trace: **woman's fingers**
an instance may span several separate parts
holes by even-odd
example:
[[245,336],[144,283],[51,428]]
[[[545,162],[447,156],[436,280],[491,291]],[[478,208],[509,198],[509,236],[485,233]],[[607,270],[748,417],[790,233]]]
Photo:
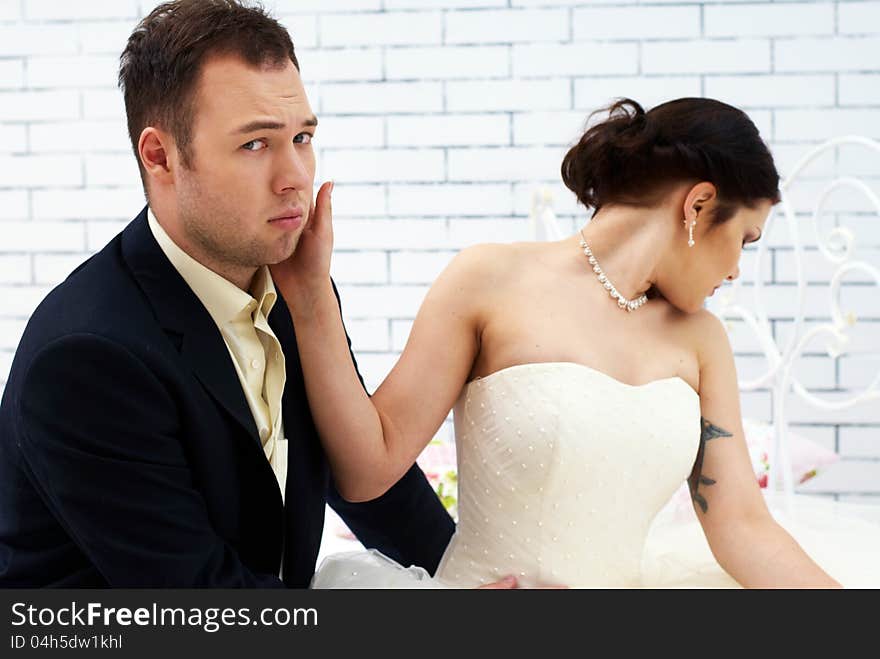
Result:
[[332,228],[332,201],[331,197],[334,184],[331,180],[322,184],[317,194],[315,204],[310,221],[312,231],[319,234]]

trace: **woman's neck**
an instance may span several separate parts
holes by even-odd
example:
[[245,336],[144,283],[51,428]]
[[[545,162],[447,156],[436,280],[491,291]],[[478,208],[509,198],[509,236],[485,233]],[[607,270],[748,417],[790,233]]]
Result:
[[664,219],[662,210],[649,210],[618,206],[603,209],[570,240],[578,245],[582,239],[586,241],[602,270],[620,293],[629,299],[633,299],[650,289],[656,279],[657,271],[670,239],[670,232]]

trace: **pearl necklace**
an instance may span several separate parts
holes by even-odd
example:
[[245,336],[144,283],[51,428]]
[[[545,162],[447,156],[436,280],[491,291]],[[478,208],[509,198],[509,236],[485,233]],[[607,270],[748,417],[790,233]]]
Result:
[[616,300],[619,308],[624,309],[631,312],[643,306],[648,300],[647,295],[644,293],[634,300],[628,300],[618,292],[614,285],[610,282],[594,256],[591,249],[583,238],[583,233],[581,232],[582,239],[580,242],[580,246],[583,250],[584,255],[587,256],[592,268],[598,279],[609,293],[612,298]]

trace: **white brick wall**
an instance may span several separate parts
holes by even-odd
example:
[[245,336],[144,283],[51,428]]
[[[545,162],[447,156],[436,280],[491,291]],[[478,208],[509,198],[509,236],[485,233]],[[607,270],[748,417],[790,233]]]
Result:
[[836,37],[821,39],[778,39],[775,44],[775,69],[780,72],[847,71],[868,71],[880,68],[880,38],[873,36],[868,37]]
[[21,55],[34,55],[38,56],[72,54],[78,51],[75,25],[67,24],[48,24],[44,25],[20,24],[0,26],[0,56]]
[[11,187],[21,187],[25,188],[42,187],[49,181],[54,185],[60,187],[77,187],[82,185],[83,181],[82,171],[79,158],[72,156],[12,156],[0,158],[0,171],[4,172],[4,183]]
[[835,97],[835,79],[833,75],[744,75],[710,77],[706,79],[706,95],[745,108],[771,108],[811,106],[833,106]]
[[880,34],[880,1],[841,4],[838,10],[838,29],[841,34]]
[[4,60],[0,60],[0,89],[7,89],[18,88],[23,85],[24,77],[24,71],[23,60],[19,59],[8,59]]
[[844,74],[839,76],[839,102],[841,106],[858,105],[880,105],[880,74],[872,74]]
[[387,266],[388,256],[385,251],[339,251],[334,255],[331,274],[339,284],[362,283],[388,283],[388,270]]
[[93,21],[77,20],[76,24],[78,29],[78,39],[82,54],[105,54],[117,57],[122,51],[131,32],[132,24],[130,20],[115,21],[111,22],[106,20]]
[[387,141],[389,146],[470,146],[503,145],[509,144],[510,136],[510,117],[505,114],[469,114],[441,115],[392,116],[387,119],[388,135]]
[[72,121],[36,123],[29,125],[30,149],[32,153],[69,152],[115,152],[132,154],[123,116],[122,120],[92,121]]
[[[874,109],[843,109],[801,110],[783,109],[776,112],[776,124],[775,139],[787,141],[808,141],[814,139],[825,139],[844,134],[859,134],[877,139],[880,135],[880,124],[877,120],[878,112]],[[880,49],[880,41],[877,48]]]
[[533,147],[502,147],[498,148],[449,149],[448,160],[448,175],[450,180],[459,181],[537,181],[556,178],[561,160],[564,155],[564,149]]
[[0,0],[0,21],[11,21],[21,19],[21,2],[18,0]]
[[333,178],[341,182],[426,181],[442,181],[444,177],[444,152],[439,149],[393,149],[371,150],[351,150],[339,149],[325,152],[323,163],[324,172],[332,173]]
[[878,446],[876,429],[868,427],[841,427],[839,430],[839,452],[845,456],[872,458],[880,458],[880,446]]
[[566,80],[502,80],[452,82],[446,83],[445,109],[450,112],[532,110],[566,109],[570,107],[571,101],[570,83]]
[[23,122],[57,119],[76,119],[79,114],[80,100],[78,94],[72,91],[23,91],[19,92],[0,92],[0,121]]
[[[382,5],[382,0],[276,0],[266,5],[276,9],[279,14],[287,13],[310,12],[321,11],[327,13],[334,13],[344,11],[367,11],[380,9]],[[157,4],[151,0],[142,0],[142,4],[150,6]]]
[[622,39],[634,40],[668,38],[696,38],[700,36],[700,8],[695,6],[685,7],[643,7],[575,9],[573,19],[574,40],[599,40]]
[[357,48],[359,49],[305,50],[296,53],[303,73],[303,78],[306,83],[317,81],[349,81],[382,80],[382,50],[375,48]]
[[43,20],[48,21],[65,20],[120,18],[133,19],[137,18],[139,6],[137,0],[78,0],[74,3],[67,0],[28,0],[24,3],[25,9],[25,18],[33,20]]
[[435,280],[455,255],[455,251],[433,252],[410,251],[391,254],[391,261],[390,265],[392,282],[397,283],[430,284]]
[[132,188],[94,188],[79,190],[63,190],[54,188],[49,190],[35,190],[32,194],[32,216],[34,220],[91,219],[130,219],[133,215],[131,208],[139,209],[145,203],[141,187]]
[[795,18],[790,6],[778,4],[751,4],[745,12],[741,6],[733,5],[707,5],[704,9],[705,35],[711,37],[742,37],[746,36],[775,37],[797,35],[829,35],[834,33],[834,3],[799,4]]
[[385,217],[387,213],[385,200],[387,195],[382,185],[357,185],[341,183],[334,190],[333,208],[334,212],[334,225],[338,226],[337,221],[341,221],[340,218],[359,217]]
[[638,68],[638,46],[634,43],[575,43],[573,44],[551,45],[542,44],[532,45],[520,44],[513,46],[513,76],[518,77],[536,77],[575,76],[587,74],[635,74]]
[[326,47],[380,44],[384,45],[423,44],[441,44],[443,24],[441,12],[383,12],[381,13],[361,13],[353,15],[340,14],[328,15],[321,18],[321,44]]
[[319,111],[334,114],[375,114],[439,112],[443,110],[443,89],[441,83],[399,82],[381,82],[372,84],[355,84],[321,85]]
[[23,190],[6,190],[0,189],[0,220],[15,219],[25,219],[28,215],[29,211],[28,192]]
[[[674,97],[707,95],[744,107],[763,133],[784,172],[814,143],[847,132],[880,137],[880,3],[876,0],[790,0],[783,2],[694,0],[271,0],[266,1],[292,33],[311,101],[321,120],[317,141],[320,177],[339,181],[334,200],[336,245],[333,269],[344,299],[347,325],[369,386],[377,386],[406,342],[413,317],[430,284],[459,249],[478,242],[528,240],[532,195],[539,184],[552,191],[562,227],[573,232],[585,215],[558,178],[564,148],[578,138],[588,114],[618,96],[630,95],[649,107]],[[27,316],[46,292],[123,227],[144,202],[125,127],[123,103],[115,84],[117,58],[137,20],[155,6],[157,0],[0,0],[0,297],[0,387]],[[876,404],[834,415],[818,412],[792,398],[788,412],[800,433],[842,453],[841,463],[809,484],[810,491],[880,502],[880,419]],[[844,357],[830,358],[819,338],[795,372],[805,385],[827,396],[847,396],[867,385],[880,367],[880,295],[864,275],[848,277],[841,301],[859,316]],[[816,161],[790,195],[803,224],[827,178],[837,173],[865,177],[880,194],[880,157],[865,149],[845,149]],[[776,337],[783,341],[792,328],[794,263],[786,228],[779,222],[767,235],[770,259],[762,274]],[[841,223],[859,236],[859,257],[880,266],[880,225],[864,199],[846,190],[831,197],[823,227]],[[814,248],[806,253],[808,329],[828,319],[831,267]],[[729,322],[739,372],[745,379],[759,375],[764,367],[759,345],[741,322]],[[773,412],[769,391],[743,393],[744,414],[769,421]],[[756,251],[748,250],[743,261],[744,283],[752,283]]]
[[412,47],[387,49],[385,63],[386,75],[388,79],[455,79],[508,77],[510,68],[508,48],[488,46],[446,46],[424,48]]
[[515,145],[565,145],[570,146],[576,143],[585,130],[586,121],[583,111],[566,111],[564,112],[542,112],[518,113],[514,115],[514,121],[513,140]]
[[429,216],[463,216],[506,215],[512,212],[510,184],[451,184],[445,183],[426,185],[390,185],[388,197],[389,215],[406,217]]
[[118,69],[118,57],[108,56],[91,56],[71,57],[33,57],[29,58],[26,78],[28,87],[37,89],[74,87],[72,88],[104,87],[108,86],[108,80],[112,81]]
[[648,108],[672,98],[701,96],[701,80],[700,76],[655,77],[633,76],[614,77],[604,78],[575,78],[574,99],[574,107],[586,113],[607,105],[617,97],[626,96],[637,100]]
[[54,285],[63,279],[80,264],[88,258],[89,253],[38,253],[33,256],[33,277],[36,284]]
[[664,42],[648,42],[643,44],[642,72],[650,74],[675,73],[758,73],[771,71],[770,42],[766,40],[738,39],[713,41],[707,40]]
[[555,42],[564,41],[569,37],[570,27],[568,11],[560,9],[546,10],[496,10],[460,12],[447,12],[445,26],[445,42],[450,44],[465,43],[473,44]]
[[87,91],[82,92],[82,116],[86,119],[116,119],[121,116],[124,117],[124,106],[121,93],[115,90],[109,90]]
[[352,347],[356,353],[367,352],[387,352],[389,348],[389,321],[385,319],[377,320],[360,320],[350,321],[346,324],[346,328],[352,340]]
[[53,252],[82,251],[85,247],[85,228],[82,223],[74,222],[6,222],[1,226],[4,232],[3,243],[4,251],[13,252],[29,252],[33,253],[46,252]]
[[31,280],[31,258],[27,255],[8,255],[0,257],[0,283],[29,283]]

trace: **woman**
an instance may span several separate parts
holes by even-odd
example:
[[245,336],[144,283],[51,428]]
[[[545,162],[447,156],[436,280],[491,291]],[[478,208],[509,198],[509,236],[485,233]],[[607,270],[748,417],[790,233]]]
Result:
[[[736,279],[741,248],[760,239],[768,212],[778,199],[779,178],[771,156],[753,124],[742,111],[714,100],[686,97],[646,111],[627,98],[610,107],[607,119],[589,128],[562,163],[562,179],[594,216],[575,236],[557,242],[478,245],[460,252],[426,295],[401,358],[371,399],[364,393],[348,354],[343,326],[328,274],[331,253],[330,184],[321,188],[313,215],[293,258],[271,269],[293,316],[310,405],[340,493],[352,502],[373,499],[393,484],[416,459],[453,407],[459,466],[459,525],[431,585],[479,586],[513,574],[521,586],[648,586],[639,564],[652,519],[684,479],[688,480],[698,519],[718,564],[742,586],[839,587],[770,515],[756,483],[743,435],[734,360],[723,326],[702,304],[726,280]],[[329,574],[347,573],[337,585],[401,585],[391,574],[400,567],[370,556],[340,562]],[[357,575],[360,564],[374,576]]]

